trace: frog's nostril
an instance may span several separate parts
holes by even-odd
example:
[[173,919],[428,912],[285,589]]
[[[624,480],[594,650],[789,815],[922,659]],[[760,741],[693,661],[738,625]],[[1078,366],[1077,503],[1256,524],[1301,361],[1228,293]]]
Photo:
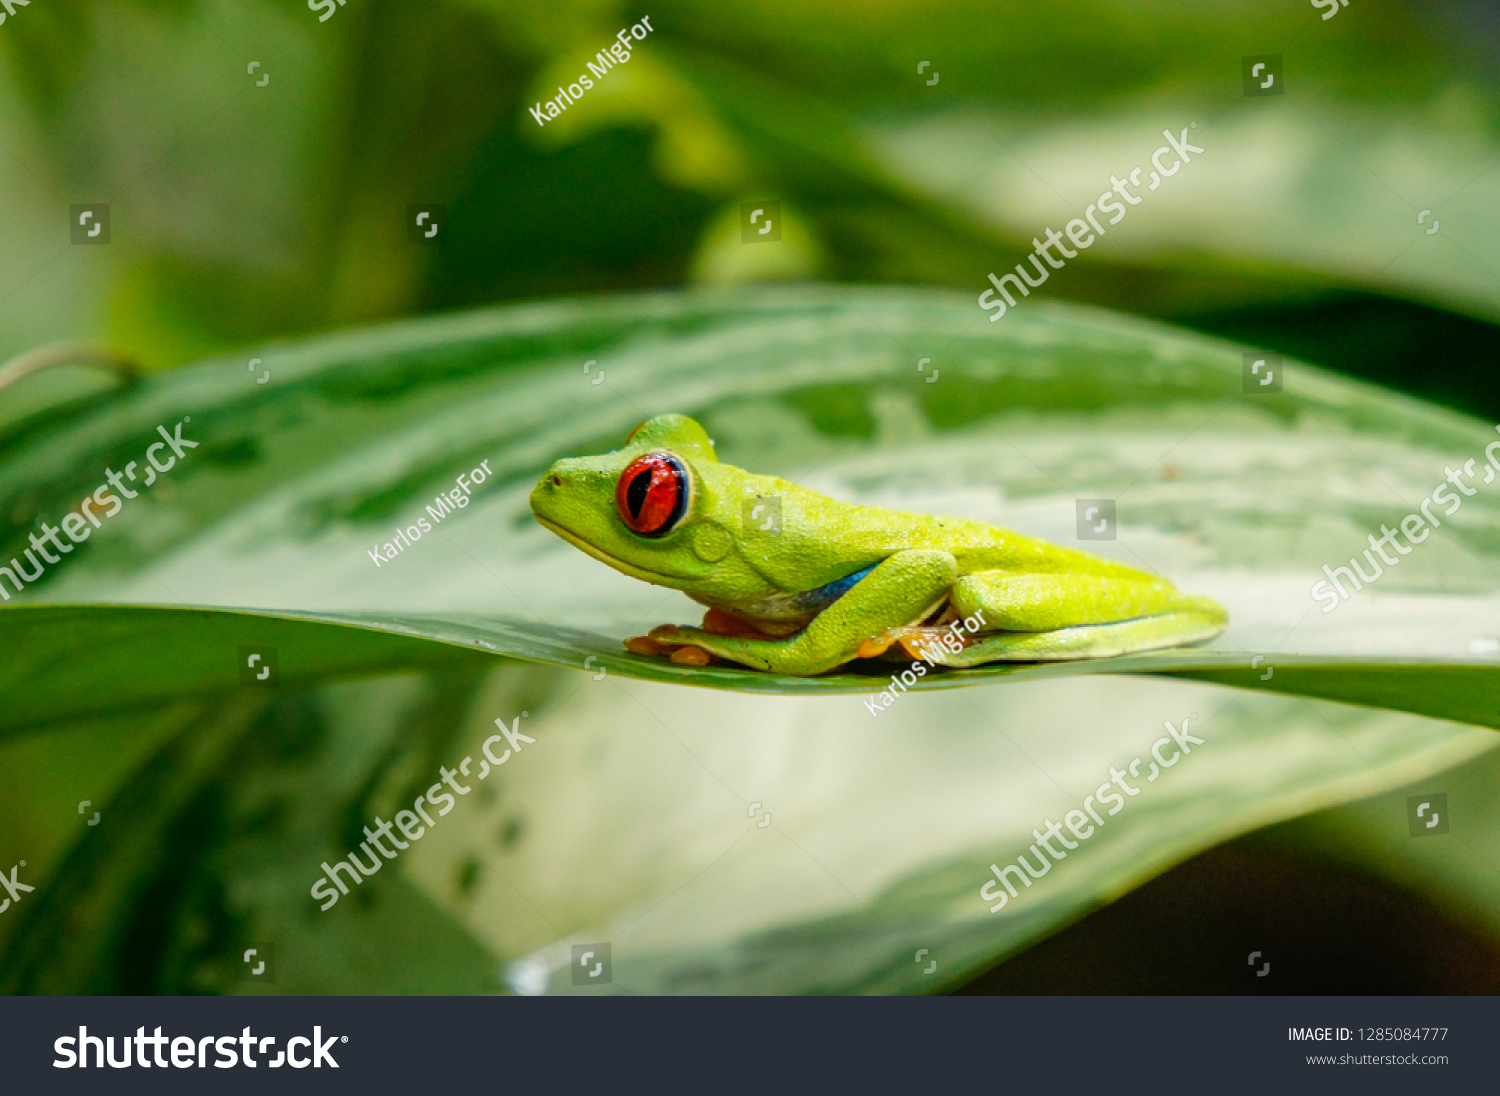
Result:
[[561,487],[564,481],[558,474],[554,473],[551,477],[551,481],[554,486]]

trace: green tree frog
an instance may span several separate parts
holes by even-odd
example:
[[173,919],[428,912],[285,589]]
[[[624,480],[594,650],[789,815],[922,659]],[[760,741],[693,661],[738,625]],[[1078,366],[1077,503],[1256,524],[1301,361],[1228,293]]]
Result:
[[[1206,641],[1226,628],[1227,612],[1211,599],[1187,596],[1154,575],[975,520],[914,514],[838,501],[779,478],[754,474],[718,461],[712,441],[698,422],[681,415],[662,415],[635,428],[621,449],[599,456],[559,460],[544,474],[529,500],[538,522],[586,553],[633,578],[681,591],[708,608],[701,628],[663,625],[624,644],[633,652],[704,666],[716,657],[756,669],[791,675],[818,675],[860,658],[899,658],[899,650],[938,664],[962,668],[995,661],[1046,661],[1104,657]],[[948,627],[963,617],[970,629]]]

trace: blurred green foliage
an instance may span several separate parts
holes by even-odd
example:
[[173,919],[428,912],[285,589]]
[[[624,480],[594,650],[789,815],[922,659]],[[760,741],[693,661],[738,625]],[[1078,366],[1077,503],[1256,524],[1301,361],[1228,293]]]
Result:
[[[0,254],[0,358],[53,338],[100,338],[159,368],[278,335],[494,301],[718,280],[810,276],[983,288],[986,271],[1008,267],[1042,224],[985,214],[1012,170],[1053,188],[1057,218],[1073,214],[1062,194],[1122,168],[1099,148],[1098,125],[1149,133],[1191,116],[1215,124],[1221,165],[1239,150],[1292,166],[1289,177],[1263,180],[1267,205],[1232,200],[1186,244],[1141,236],[1075,264],[1047,292],[1188,322],[1500,417],[1493,370],[1500,285],[1492,264],[1500,121],[1481,5],[1434,11],[1411,2],[1349,12],[1325,24],[1305,2],[1141,6],[1094,0],[1062,10],[961,0],[858,7],[838,2],[664,0],[649,13],[656,31],[563,117],[540,129],[525,108],[583,70],[584,62],[642,13],[610,0],[455,0],[427,5],[360,0],[323,22],[299,0],[73,0],[33,5],[0,31]],[[781,250],[738,247],[738,202],[779,198],[793,242]],[[1419,232],[1376,200],[1394,192],[1449,217],[1428,269],[1402,251]],[[1285,53],[1289,92],[1283,99],[1246,101],[1239,88],[1240,55]],[[114,240],[107,248],[70,248],[63,233],[67,205],[110,201]],[[411,203],[446,203],[453,233],[443,248],[409,245],[403,221]],[[893,162],[886,137],[959,122],[919,156]],[[1010,167],[933,189],[918,180],[984,154]],[[1311,255],[1297,249],[1309,217],[1338,225],[1338,238]],[[1070,150],[1066,168],[1036,158],[1048,142]],[[244,71],[253,59],[272,80],[262,89]],[[942,78],[935,87],[915,73],[924,58]],[[1257,111],[1267,131],[1236,130]],[[1254,162],[1231,170],[1260,178]]]

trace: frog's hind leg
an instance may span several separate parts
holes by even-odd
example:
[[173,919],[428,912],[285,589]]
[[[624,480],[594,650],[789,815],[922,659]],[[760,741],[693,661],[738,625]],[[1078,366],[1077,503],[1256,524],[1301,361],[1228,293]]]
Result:
[[1224,627],[1222,611],[1216,619],[1211,613],[1190,611],[1164,614],[1108,624],[1083,625],[1035,633],[1016,632],[984,634],[958,653],[944,652],[941,664],[961,668],[1002,661],[1061,661],[1108,657],[1178,646],[1205,641],[1221,633]]
[[979,617],[984,632],[958,653],[947,653],[946,665],[971,666],[993,661],[1047,661],[1106,657],[1201,642],[1222,633],[1229,619],[1224,609],[1210,599],[1186,596],[1164,581],[1143,582],[1081,574],[1041,574],[990,571],[967,574],[954,583],[953,605],[965,618]]

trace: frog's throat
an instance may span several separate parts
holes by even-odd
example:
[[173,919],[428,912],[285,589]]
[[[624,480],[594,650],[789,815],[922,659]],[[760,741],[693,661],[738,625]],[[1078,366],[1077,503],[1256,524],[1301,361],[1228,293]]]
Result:
[[652,584],[675,588],[683,580],[675,576],[646,570],[625,562],[599,549],[560,525],[533,513],[539,523],[591,557],[627,575]]

